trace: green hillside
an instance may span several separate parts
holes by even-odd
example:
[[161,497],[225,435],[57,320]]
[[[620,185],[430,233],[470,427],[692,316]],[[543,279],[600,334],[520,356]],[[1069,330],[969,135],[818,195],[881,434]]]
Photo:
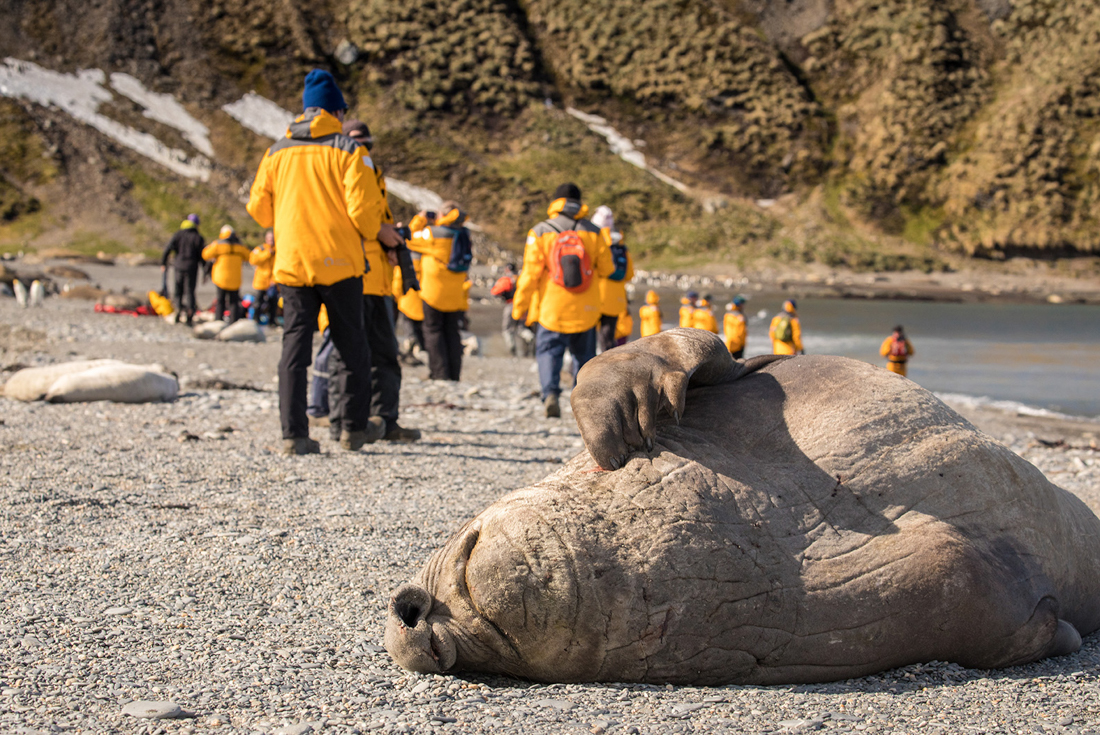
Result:
[[[303,72],[318,65],[336,73],[356,115],[369,121],[378,142],[376,156],[391,175],[464,202],[492,239],[516,249],[560,181],[575,180],[591,203],[612,205],[642,261],[668,266],[725,260],[744,267],[759,259],[865,269],[934,268],[967,256],[1061,256],[1100,253],[1100,6],[1090,0],[654,0],[329,0],[325,2],[134,0],[91,6],[71,0],[0,1],[6,22],[0,37],[7,54],[62,73],[91,68],[130,73],[153,91],[175,95],[207,127],[217,156],[208,183],[187,182],[62,113],[24,100],[0,100],[0,247],[8,250],[83,241],[127,249],[156,248],[186,207],[252,230],[240,198],[268,141],[241,127],[219,109],[252,90],[296,111]],[[639,148],[653,168],[687,186],[685,193],[613,155],[607,142],[565,111],[570,106],[601,117]],[[180,137],[122,99],[103,112],[174,145]]]

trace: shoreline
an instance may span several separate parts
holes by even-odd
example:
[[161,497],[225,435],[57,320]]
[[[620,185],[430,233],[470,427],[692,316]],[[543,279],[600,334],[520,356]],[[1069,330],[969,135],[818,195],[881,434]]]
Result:
[[[1020,264],[1009,263],[999,266],[988,264],[947,272],[927,273],[912,271],[865,273],[827,268],[818,264],[806,264],[796,268],[782,268],[772,265],[754,269],[740,269],[721,264],[673,269],[636,267],[635,288],[695,289],[720,288],[758,293],[785,293],[796,297],[853,300],[907,300],[943,303],[1004,303],[1100,305],[1100,276],[1044,272],[1047,268],[1037,260]],[[12,276],[23,279],[44,276],[61,285],[65,281],[45,273],[49,267],[64,266],[89,271],[93,281],[102,281],[107,289],[125,286],[103,270],[108,269],[156,269],[160,264],[142,254],[126,254],[104,258],[74,254],[66,257],[44,258],[36,255],[0,260],[0,282],[10,282]],[[521,256],[494,249],[483,263],[476,263],[469,272],[477,290],[488,291],[500,270],[500,266],[509,256],[518,261]],[[243,283],[251,284],[251,271],[246,263]],[[159,271],[154,279],[159,282]]]

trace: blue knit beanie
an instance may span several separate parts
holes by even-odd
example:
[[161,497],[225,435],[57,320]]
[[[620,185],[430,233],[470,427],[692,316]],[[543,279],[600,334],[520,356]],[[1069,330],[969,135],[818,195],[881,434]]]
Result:
[[330,72],[319,69],[314,69],[306,75],[303,96],[303,109],[316,107],[333,113],[347,109],[347,105],[342,94],[337,86],[334,78]]

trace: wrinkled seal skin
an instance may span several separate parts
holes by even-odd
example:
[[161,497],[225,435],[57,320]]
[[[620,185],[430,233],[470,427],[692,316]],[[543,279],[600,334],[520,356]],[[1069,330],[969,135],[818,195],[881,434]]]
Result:
[[494,672],[546,682],[617,681],[694,684],[818,682],[860,676],[915,662],[943,660],[979,668],[1005,667],[1072,652],[1100,625],[1100,521],[1078,498],[1048,482],[1036,468],[984,435],[916,384],[879,368],[843,358],[816,356],[733,362],[717,337],[698,330],[674,330],[609,351],[583,367],[571,401],[588,450],[543,482],[504,497],[461,528],[391,600],[385,646],[400,665],[420,672]]

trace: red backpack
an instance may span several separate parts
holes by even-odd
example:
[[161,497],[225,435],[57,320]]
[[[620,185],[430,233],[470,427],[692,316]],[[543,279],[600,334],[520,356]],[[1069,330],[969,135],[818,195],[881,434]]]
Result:
[[909,353],[907,344],[904,339],[894,339],[890,347],[889,356],[896,359],[903,360],[907,358]]
[[579,234],[573,230],[564,230],[557,235],[550,251],[549,268],[552,281],[568,291],[577,294],[586,292],[593,280],[593,272],[591,260]]

